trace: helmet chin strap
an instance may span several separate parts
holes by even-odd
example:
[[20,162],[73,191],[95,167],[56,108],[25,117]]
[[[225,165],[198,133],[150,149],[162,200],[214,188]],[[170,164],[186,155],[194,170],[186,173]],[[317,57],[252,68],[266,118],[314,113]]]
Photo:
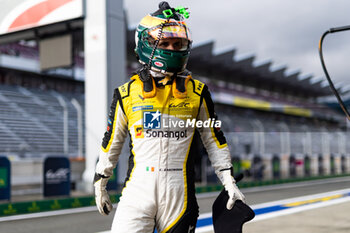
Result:
[[151,73],[152,63],[152,59],[160,41],[162,37],[163,31],[164,26],[169,22],[169,19],[167,20],[163,23],[160,25],[160,29],[157,36],[157,41],[156,39],[155,44],[153,48],[153,49],[149,58],[149,61],[145,68],[148,70],[148,78],[146,79],[151,79],[151,75],[150,71]]
[[166,74],[159,72],[155,72],[157,71],[150,70],[150,75],[153,77],[157,78],[161,78],[166,76]]

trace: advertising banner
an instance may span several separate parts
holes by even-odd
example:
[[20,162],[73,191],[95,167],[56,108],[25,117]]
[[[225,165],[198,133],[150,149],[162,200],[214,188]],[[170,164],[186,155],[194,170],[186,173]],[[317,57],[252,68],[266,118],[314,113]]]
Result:
[[0,35],[13,32],[46,25],[78,18],[83,16],[83,0],[0,0]]
[[44,162],[44,195],[45,197],[49,196],[53,196],[70,195],[70,161],[65,157],[47,157]]
[[10,176],[11,172],[10,161],[6,158],[8,157],[0,156],[0,200],[10,200],[11,196],[11,187]]

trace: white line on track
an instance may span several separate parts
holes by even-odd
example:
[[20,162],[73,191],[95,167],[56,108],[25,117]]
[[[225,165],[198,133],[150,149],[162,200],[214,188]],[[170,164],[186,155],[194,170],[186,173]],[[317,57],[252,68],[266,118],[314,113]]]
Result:
[[348,189],[344,189],[327,192],[309,195],[292,198],[285,199],[269,202],[258,204],[250,206],[253,209],[255,209],[267,207],[277,205],[282,205],[295,202],[309,200],[321,198],[335,195],[348,193],[350,192],[350,188]]
[[196,228],[196,233],[203,233],[210,232],[214,232],[214,230],[213,225],[208,225],[210,226],[199,227],[201,228]]
[[88,212],[93,211],[97,211],[97,208],[94,206],[90,207],[86,207],[70,209],[62,210],[50,211],[37,213],[18,215],[10,216],[6,217],[2,217],[0,218],[0,222],[11,221],[20,220],[37,218],[54,216],[61,215],[71,214],[76,213]]
[[264,220],[271,218],[283,216],[308,210],[329,206],[346,202],[350,201],[350,197],[344,197],[342,198],[336,199],[323,202],[305,205],[306,206],[294,207],[289,209],[281,210],[274,212],[258,215],[250,222],[254,222]]
[[[252,193],[264,191],[276,190],[292,188],[297,187],[304,187],[312,185],[324,184],[331,183],[337,183],[346,181],[350,181],[350,177],[341,177],[337,178],[330,178],[318,180],[310,181],[306,181],[291,183],[282,184],[274,185],[258,186],[260,187],[245,188],[240,190],[244,193]],[[215,197],[219,195],[220,192],[211,192],[207,193],[201,193],[196,195],[198,199],[205,198]]]
[[[98,211],[96,206],[92,206],[88,207],[83,207],[79,208],[67,209],[52,211],[41,212],[37,213],[27,214],[17,215],[5,217],[0,217],[0,222],[11,221],[22,220],[29,219],[46,217],[62,215],[66,215],[70,214],[87,212]],[[117,205],[115,204],[113,206],[115,209]]]

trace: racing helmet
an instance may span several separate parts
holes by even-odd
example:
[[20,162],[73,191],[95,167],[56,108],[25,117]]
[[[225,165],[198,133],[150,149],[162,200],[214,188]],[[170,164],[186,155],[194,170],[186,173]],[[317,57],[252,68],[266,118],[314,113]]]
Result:
[[[144,17],[140,22],[135,33],[135,40],[136,46],[135,51],[137,58],[141,64],[156,72],[160,72],[166,74],[170,74],[179,73],[185,70],[190,53],[192,42],[190,32],[184,20],[186,18],[188,18],[189,14],[184,7],[171,8],[167,2],[161,2],[157,11]],[[177,38],[176,43],[176,49],[168,49],[160,48],[158,45],[161,39],[171,39],[173,38]]]

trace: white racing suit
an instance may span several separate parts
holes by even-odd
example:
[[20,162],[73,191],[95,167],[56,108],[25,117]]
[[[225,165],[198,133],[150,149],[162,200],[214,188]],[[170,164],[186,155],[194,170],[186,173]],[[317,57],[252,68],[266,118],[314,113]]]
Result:
[[[131,81],[116,89],[109,115],[107,131],[104,136],[96,172],[100,177],[110,177],[119,157],[126,135],[130,135],[130,149],[129,168],[113,223],[112,228],[112,233],[152,233],[155,227],[159,233],[181,233],[194,232],[198,214],[198,207],[195,196],[194,177],[194,154],[191,148],[194,136],[199,134],[207,151],[212,165],[221,181],[223,180],[219,173],[232,167],[229,150],[222,132],[212,124],[217,119],[211,97],[207,87],[203,83],[188,76],[182,84],[185,88],[181,94],[177,93],[180,83],[170,80],[163,81],[164,86],[157,86],[154,90],[154,97],[144,98],[143,84],[138,75],[134,75]],[[210,123],[208,128],[197,126],[197,121],[207,122],[210,118]]]

